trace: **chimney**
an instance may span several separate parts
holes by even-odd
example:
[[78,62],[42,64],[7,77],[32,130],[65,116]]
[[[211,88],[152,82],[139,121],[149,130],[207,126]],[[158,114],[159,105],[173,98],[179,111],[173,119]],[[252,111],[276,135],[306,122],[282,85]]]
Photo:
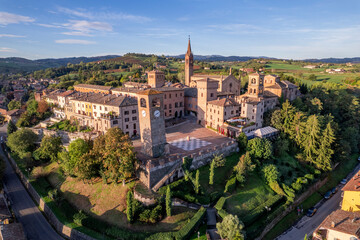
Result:
[[331,223],[331,227],[334,228],[335,228],[335,222],[333,220]]

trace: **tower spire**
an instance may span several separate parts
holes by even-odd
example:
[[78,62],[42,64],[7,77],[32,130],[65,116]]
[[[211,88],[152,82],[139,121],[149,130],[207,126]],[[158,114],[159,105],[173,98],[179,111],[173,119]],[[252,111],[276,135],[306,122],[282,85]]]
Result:
[[191,49],[190,38],[190,34],[188,37],[188,46],[187,53],[188,55],[192,54]]

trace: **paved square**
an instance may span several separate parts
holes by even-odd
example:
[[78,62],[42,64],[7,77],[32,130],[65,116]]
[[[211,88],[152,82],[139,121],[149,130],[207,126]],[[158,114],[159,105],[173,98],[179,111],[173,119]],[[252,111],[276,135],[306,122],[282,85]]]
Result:
[[186,138],[184,138],[169,142],[169,144],[178,148],[180,148],[186,151],[192,151],[194,150],[208,145],[212,143],[203,140],[197,139],[199,138],[190,137],[190,141]]

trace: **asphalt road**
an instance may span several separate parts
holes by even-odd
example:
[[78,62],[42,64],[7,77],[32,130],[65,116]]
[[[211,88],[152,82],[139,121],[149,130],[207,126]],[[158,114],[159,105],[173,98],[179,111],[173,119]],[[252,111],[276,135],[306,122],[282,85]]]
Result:
[[[318,208],[317,213],[311,217],[304,216],[304,217],[288,230],[277,238],[277,240],[303,240],[305,235],[310,236],[314,231],[330,213],[339,208],[340,208],[340,203],[342,200],[341,194],[342,194],[341,188],[345,185],[338,185],[338,192],[329,199],[327,200],[322,200],[314,206]],[[358,171],[360,169],[360,165],[357,165],[353,172],[348,175],[347,179],[349,179],[355,175]]]
[[[63,239],[52,227],[48,222],[42,213],[41,213],[24,187],[5,156],[3,151],[0,146],[0,154],[3,159],[5,159],[6,165],[6,169],[4,175],[3,182],[5,186],[7,195],[10,200],[12,208],[17,218],[22,224],[24,228],[26,236],[30,240],[58,240]],[[0,127],[0,135],[4,137],[4,127]]]

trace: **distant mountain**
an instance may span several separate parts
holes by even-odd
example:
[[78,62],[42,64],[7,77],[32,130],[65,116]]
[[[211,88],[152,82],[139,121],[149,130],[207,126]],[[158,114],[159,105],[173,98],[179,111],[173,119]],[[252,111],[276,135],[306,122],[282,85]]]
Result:
[[[240,56],[231,56],[213,55],[194,55],[194,59],[196,60],[203,61],[211,61],[209,62],[216,61],[246,61],[254,59],[263,58],[269,59],[267,58],[269,57],[258,57]],[[183,59],[185,58],[185,54],[180,54],[182,55],[170,56],[167,57],[173,57]]]
[[0,58],[0,73],[23,73],[30,72],[43,69],[54,67],[66,66],[68,63],[75,64],[82,62],[86,63],[89,62],[99,61],[113,58],[120,57],[119,55],[109,55],[105,56],[83,57],[57,58],[59,59],[51,58],[45,59],[31,60],[23,58],[13,57],[4,58]]
[[359,63],[360,61],[360,57],[356,57],[352,58],[331,58],[315,59],[307,59],[303,61],[312,62],[316,62],[333,63],[349,63],[347,62],[354,63]]

